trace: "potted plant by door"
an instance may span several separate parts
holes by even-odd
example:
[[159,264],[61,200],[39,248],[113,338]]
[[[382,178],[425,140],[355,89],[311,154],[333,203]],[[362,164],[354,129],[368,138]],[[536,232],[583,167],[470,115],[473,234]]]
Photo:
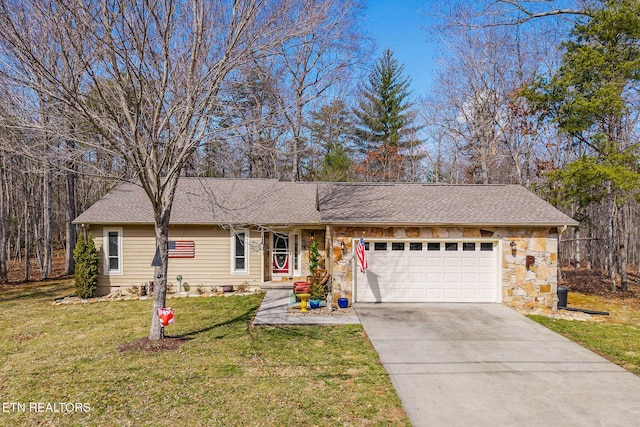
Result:
[[326,297],[324,285],[316,278],[311,282],[309,290],[310,296],[310,308],[318,308],[320,305],[320,301],[325,299]]
[[314,240],[311,244],[309,250],[309,268],[311,276],[315,277],[319,267],[320,255],[318,248],[318,242]]

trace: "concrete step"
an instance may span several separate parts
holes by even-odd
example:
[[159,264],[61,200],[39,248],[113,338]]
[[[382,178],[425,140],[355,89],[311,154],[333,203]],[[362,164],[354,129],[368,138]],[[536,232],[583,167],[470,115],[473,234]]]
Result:
[[265,282],[261,284],[261,289],[266,290],[280,289],[293,290],[293,281],[274,281],[270,282]]

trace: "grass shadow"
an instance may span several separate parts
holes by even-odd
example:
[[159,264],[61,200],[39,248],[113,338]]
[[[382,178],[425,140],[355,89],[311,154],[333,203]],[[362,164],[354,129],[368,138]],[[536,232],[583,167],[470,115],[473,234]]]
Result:
[[57,283],[35,284],[27,286],[19,285],[13,285],[0,290],[0,302],[21,301],[32,299],[53,299],[69,288],[69,292],[72,290],[72,286],[64,282],[55,282]]
[[256,306],[251,308],[242,314],[226,321],[209,326],[196,330],[176,335],[171,336],[171,338],[189,339],[193,339],[197,335],[208,332],[220,327],[229,326],[238,323],[248,323],[252,321],[257,311],[258,306]]

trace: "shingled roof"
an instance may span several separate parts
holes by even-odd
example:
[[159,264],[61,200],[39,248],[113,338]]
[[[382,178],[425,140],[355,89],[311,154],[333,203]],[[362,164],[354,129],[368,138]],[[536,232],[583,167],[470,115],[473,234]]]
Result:
[[[173,204],[170,223],[175,224],[257,224],[274,225],[297,224],[311,224],[320,222],[320,214],[316,209],[316,186],[306,183],[281,182],[269,179],[231,179],[181,178],[178,183]],[[137,184],[130,182],[122,182],[74,220],[74,223],[95,224],[154,224],[152,206],[144,190]]]
[[[575,221],[521,186],[515,185],[462,185],[399,183],[332,183],[286,182],[264,179],[231,179],[181,178],[178,184],[171,219],[172,224],[245,224],[268,225],[341,224],[379,224],[521,226],[551,226],[578,225]],[[144,192],[137,184],[126,182],[116,187],[76,219],[76,224],[153,224],[152,206]]]
[[327,186],[323,192],[320,202],[323,223],[348,223],[371,224],[382,223],[440,225],[496,225],[523,226],[534,225],[541,226],[578,225],[575,221],[520,185],[461,185],[405,183],[360,183],[354,184],[342,183]]

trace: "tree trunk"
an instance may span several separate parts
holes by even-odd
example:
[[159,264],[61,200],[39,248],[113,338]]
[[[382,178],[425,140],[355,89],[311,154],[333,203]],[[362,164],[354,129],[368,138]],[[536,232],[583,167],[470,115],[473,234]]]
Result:
[[65,271],[65,275],[72,275],[75,271],[75,262],[73,255],[77,239],[77,228],[72,222],[77,215],[76,206],[76,176],[74,164],[70,163],[68,166],[69,169],[66,175],[67,203],[66,228],[66,234]]
[[[617,291],[615,262],[614,253],[615,244],[614,239],[614,222],[616,217],[615,212],[615,208],[616,206],[612,196],[607,199],[610,204],[610,208],[609,217],[607,223],[607,246],[606,244],[607,251],[608,269],[611,281],[612,287],[612,291],[615,292]],[[609,182],[609,193],[611,190]]]
[[52,220],[52,184],[51,169],[48,164],[48,160],[45,160],[43,191],[43,239],[44,253],[41,274],[41,279],[46,279],[51,275],[52,267],[52,231],[53,227]]
[[29,281],[30,270],[29,241],[29,217],[28,200],[29,200],[28,187],[26,175],[23,183],[24,197],[24,261],[24,280]]
[[5,172],[4,155],[0,155],[0,283],[8,283],[7,258],[7,218],[8,216],[5,212],[6,208],[5,207]]
[[581,267],[581,259],[580,244],[581,246],[580,239],[580,230],[578,227],[575,232],[575,268],[578,269]]
[[295,137],[293,138],[294,144],[292,148],[292,163],[291,182],[295,182],[299,180],[299,164],[298,143],[298,139]]
[[619,247],[619,259],[618,266],[621,279],[620,283],[622,292],[628,290],[627,259],[627,249],[626,242],[628,235],[628,228],[626,222],[626,217],[624,214],[625,205],[618,208],[618,225]]
[[158,340],[162,338],[162,334],[163,328],[158,313],[158,308],[164,308],[166,303],[167,285],[168,255],[168,234],[169,226],[168,215],[166,221],[161,218],[160,215],[156,215],[156,224],[155,228],[156,246],[160,253],[160,258],[162,261],[162,266],[156,266],[154,270],[154,285],[153,298],[152,319],[149,336],[149,340]]

